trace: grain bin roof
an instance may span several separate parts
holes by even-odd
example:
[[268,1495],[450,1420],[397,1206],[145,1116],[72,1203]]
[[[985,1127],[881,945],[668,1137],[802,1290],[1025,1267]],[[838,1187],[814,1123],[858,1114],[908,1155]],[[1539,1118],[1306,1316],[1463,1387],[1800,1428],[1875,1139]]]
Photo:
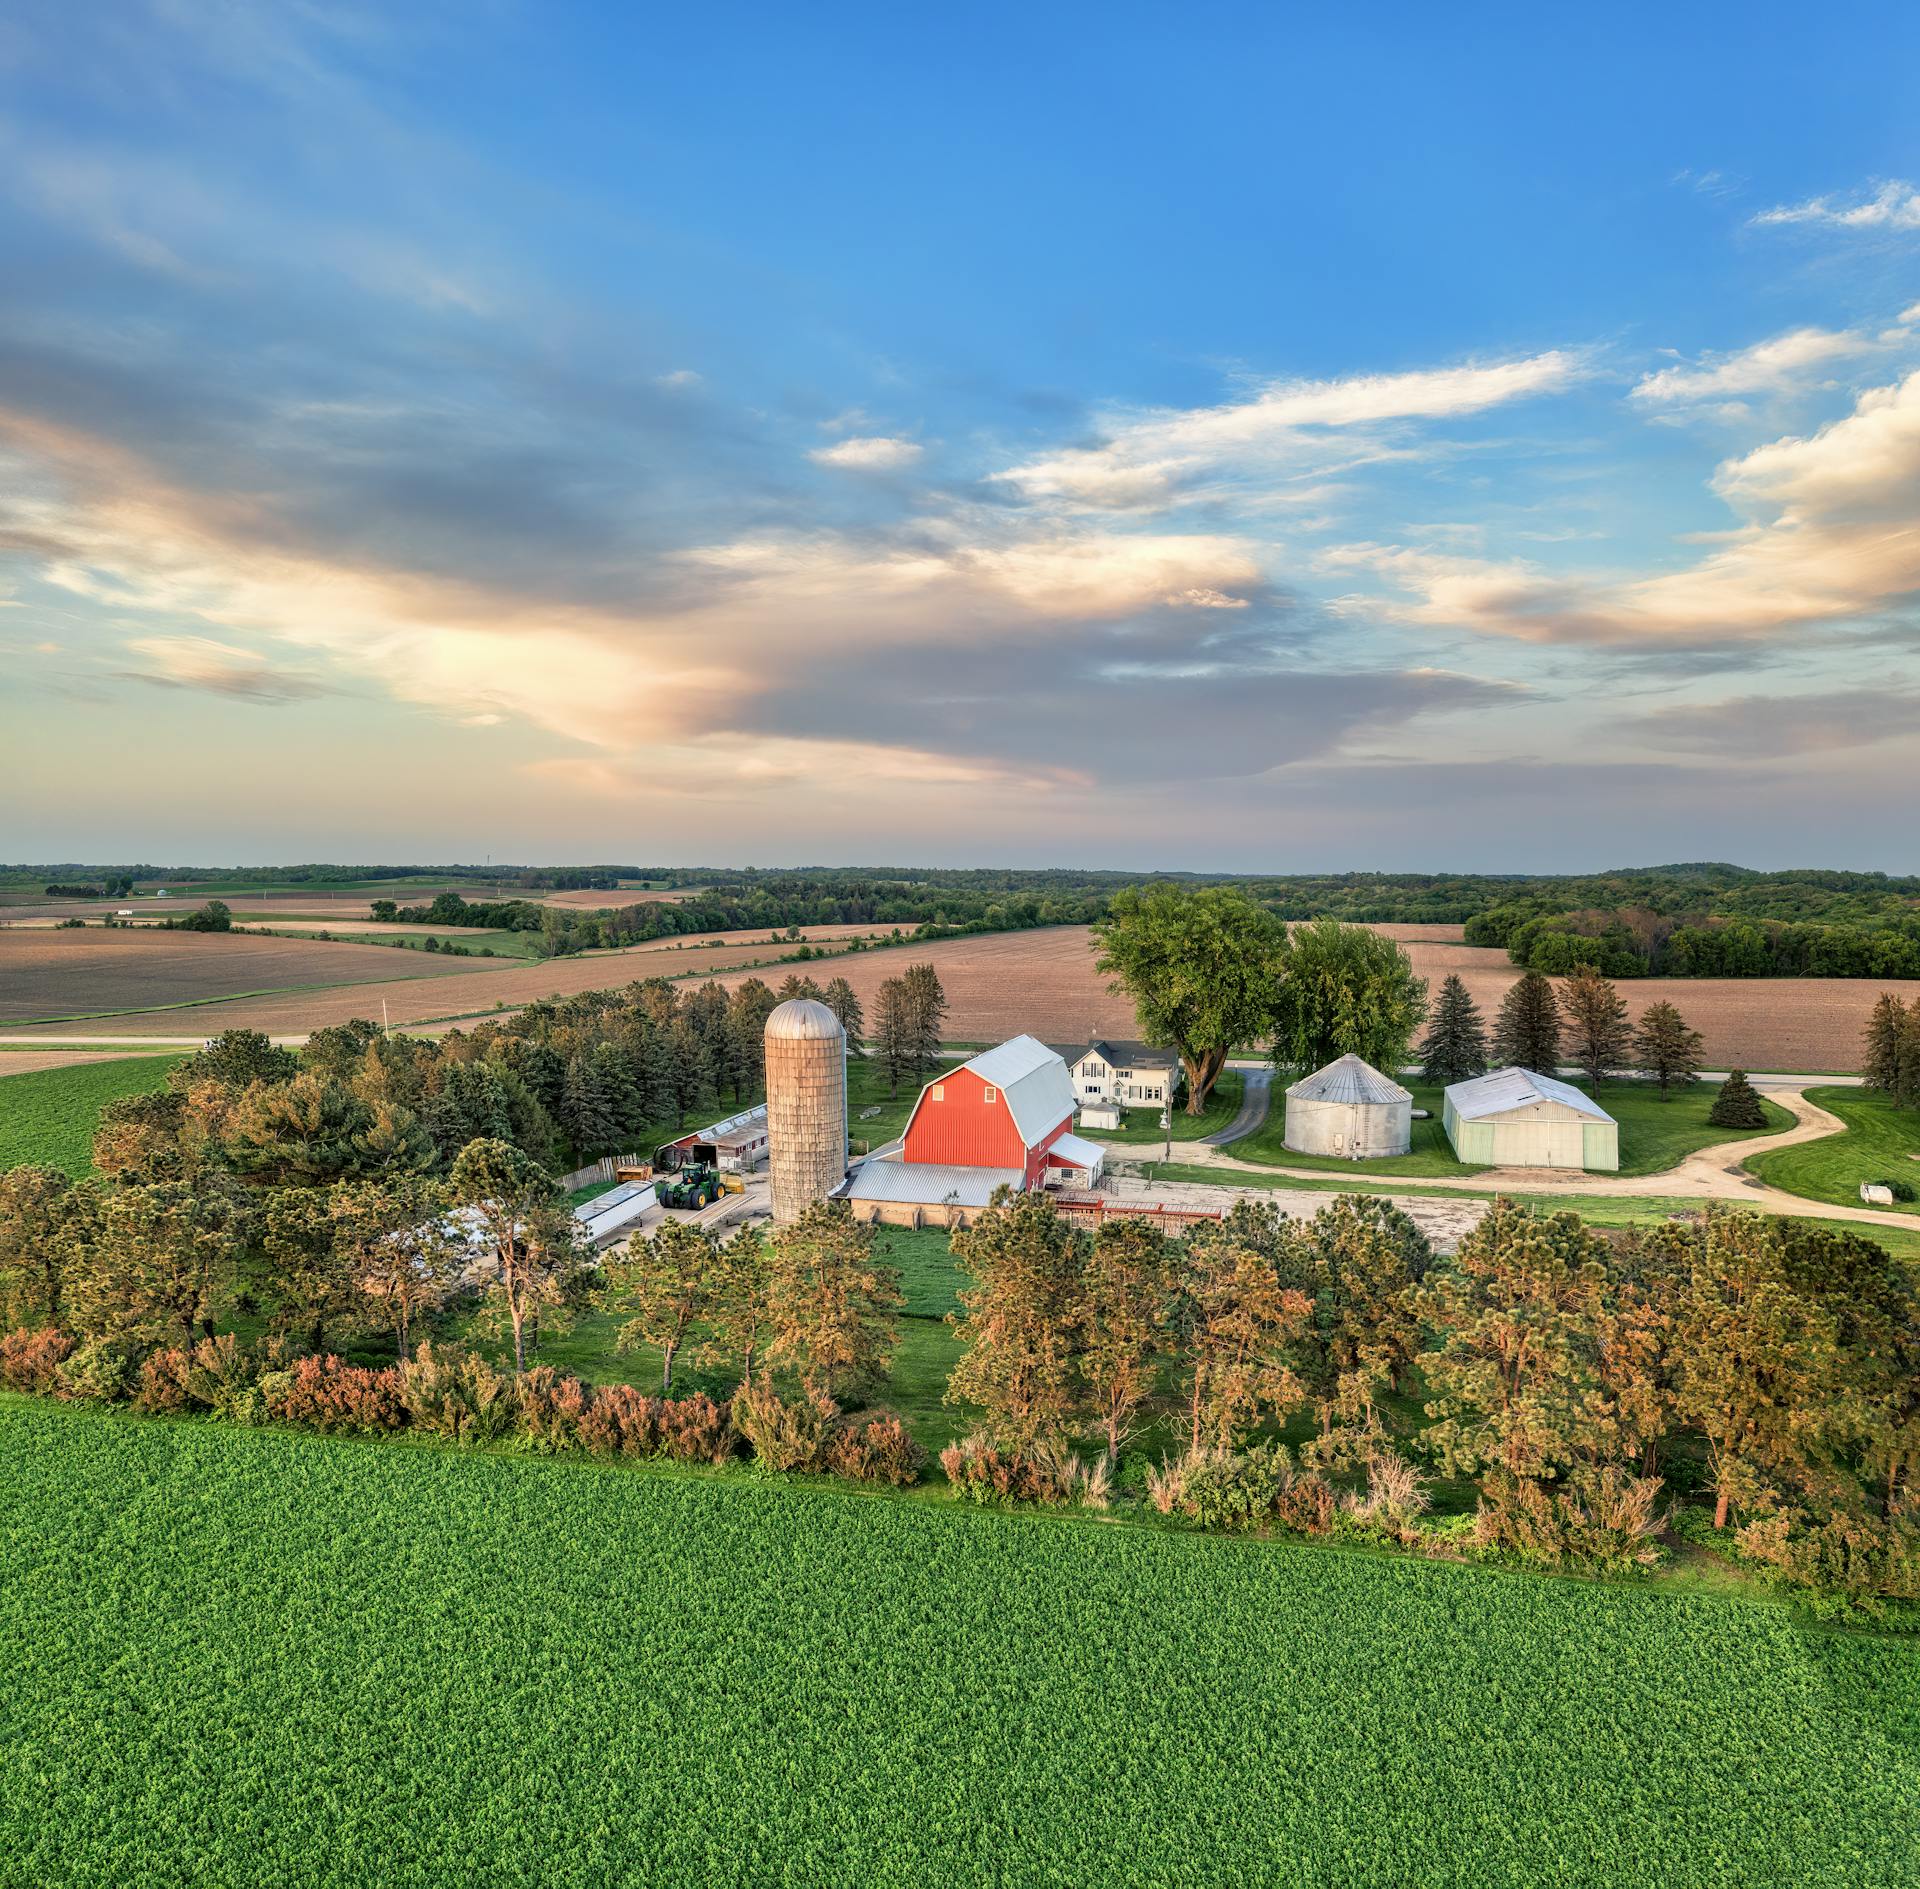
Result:
[[1614,1118],[1589,1096],[1564,1081],[1514,1066],[1448,1086],[1444,1094],[1459,1119],[1471,1120],[1500,1115],[1542,1101],[1560,1103],[1593,1120],[1611,1122]]
[[1411,1101],[1410,1092],[1355,1055],[1346,1054],[1290,1086],[1285,1093],[1291,1099],[1347,1104],[1384,1105]]
[[793,1040],[833,1040],[843,1037],[842,1027],[832,1010],[819,1000],[796,997],[779,1004],[769,1013],[765,1028],[766,1037]]

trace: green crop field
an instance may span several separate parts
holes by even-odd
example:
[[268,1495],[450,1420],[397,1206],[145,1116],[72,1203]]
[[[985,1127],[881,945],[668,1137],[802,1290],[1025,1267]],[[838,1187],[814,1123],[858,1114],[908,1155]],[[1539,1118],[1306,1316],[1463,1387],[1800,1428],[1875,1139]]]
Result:
[[[1807,1090],[1808,1099],[1845,1121],[1847,1132],[1781,1149],[1754,1158],[1753,1170],[1770,1184],[1812,1200],[1858,1206],[1861,1182],[1903,1179],[1920,1194],[1920,1110],[1897,1107],[1889,1097],[1849,1087],[1825,1087]],[[1920,1203],[1896,1204],[1895,1210],[1920,1215]]]
[[[1778,1132],[1793,1126],[1793,1116],[1779,1104],[1763,1099],[1768,1125],[1761,1130],[1730,1130],[1713,1127],[1706,1119],[1719,1085],[1700,1081],[1663,1102],[1651,1085],[1634,1081],[1607,1084],[1598,1099],[1620,1124],[1620,1174],[1643,1175],[1664,1172],[1701,1147]],[[1409,1154],[1345,1164],[1330,1156],[1295,1154],[1284,1147],[1284,1084],[1276,1078],[1272,1109],[1266,1122],[1252,1134],[1230,1144],[1234,1157],[1267,1165],[1326,1169],[1337,1166],[1361,1175],[1473,1177],[1489,1170],[1459,1162],[1455,1156],[1440,1119],[1444,1099],[1440,1087],[1410,1084],[1414,1107],[1428,1109],[1430,1119],[1413,1121]]]
[[385,1883],[1174,1884],[1911,1884],[1920,1778],[1920,1647],[1806,1628],[1770,1606],[955,1507],[774,1483],[157,1422],[0,1399],[0,1883]]
[[163,1088],[169,1068],[181,1058],[168,1054],[129,1057],[8,1075],[4,1058],[0,1058],[0,1172],[19,1164],[34,1163],[57,1167],[77,1177],[91,1172],[91,1145],[100,1110],[111,1099]]

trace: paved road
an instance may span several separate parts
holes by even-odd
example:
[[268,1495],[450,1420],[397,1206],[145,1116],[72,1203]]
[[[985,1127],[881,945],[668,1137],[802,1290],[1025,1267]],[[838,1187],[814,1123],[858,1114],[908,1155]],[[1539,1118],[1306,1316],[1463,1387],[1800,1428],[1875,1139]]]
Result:
[[1225,1128],[1201,1139],[1205,1145],[1223,1146],[1249,1134],[1263,1124],[1269,1112],[1271,1099],[1272,1070],[1268,1068],[1250,1068],[1245,1071],[1242,1104],[1239,1113]]

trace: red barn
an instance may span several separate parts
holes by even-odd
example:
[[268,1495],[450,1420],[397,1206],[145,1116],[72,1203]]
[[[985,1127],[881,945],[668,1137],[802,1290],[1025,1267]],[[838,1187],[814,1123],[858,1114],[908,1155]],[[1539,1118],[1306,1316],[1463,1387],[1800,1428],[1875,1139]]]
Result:
[[1020,1175],[1019,1186],[1030,1189],[1042,1183],[1050,1151],[1072,1127],[1076,1110],[1072,1084],[1062,1057],[1035,1039],[1022,1034],[978,1056],[925,1086],[908,1121],[899,1157],[903,1162],[1008,1171]]

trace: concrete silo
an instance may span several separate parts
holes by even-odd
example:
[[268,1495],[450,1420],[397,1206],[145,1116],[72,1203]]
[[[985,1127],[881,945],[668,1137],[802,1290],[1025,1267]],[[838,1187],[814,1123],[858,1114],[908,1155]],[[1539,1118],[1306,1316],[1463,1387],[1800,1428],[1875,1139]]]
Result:
[[769,1014],[764,1035],[767,1093],[767,1135],[773,1214],[776,1225],[790,1222],[839,1185],[845,1175],[847,1155],[846,1044],[844,1030],[832,1011],[820,1001],[801,998],[781,1003]]

